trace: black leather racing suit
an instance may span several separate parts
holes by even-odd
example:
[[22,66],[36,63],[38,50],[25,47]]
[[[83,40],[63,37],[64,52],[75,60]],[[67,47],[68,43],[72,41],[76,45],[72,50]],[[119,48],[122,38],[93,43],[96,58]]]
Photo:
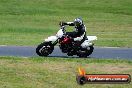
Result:
[[82,42],[80,43],[85,42],[83,41],[87,39],[86,32],[86,28],[84,24],[83,24],[78,27],[76,27],[73,22],[65,22],[64,25],[75,26],[75,30],[76,31],[70,32],[66,32],[66,36],[67,35],[75,39],[73,40],[75,41],[79,41]]

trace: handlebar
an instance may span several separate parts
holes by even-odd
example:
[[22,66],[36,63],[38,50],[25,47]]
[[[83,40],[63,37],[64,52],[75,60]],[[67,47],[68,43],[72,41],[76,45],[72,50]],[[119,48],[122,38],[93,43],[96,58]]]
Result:
[[59,27],[64,26],[65,22],[62,21],[58,24],[61,26]]

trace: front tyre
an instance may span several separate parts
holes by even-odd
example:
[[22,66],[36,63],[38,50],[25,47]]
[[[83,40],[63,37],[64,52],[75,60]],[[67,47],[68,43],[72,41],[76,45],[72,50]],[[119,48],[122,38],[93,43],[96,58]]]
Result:
[[87,47],[89,48],[82,48],[78,51],[77,56],[86,58],[87,56],[91,55],[94,49],[94,47],[92,46]]
[[37,46],[36,51],[36,53],[40,56],[47,56],[53,52],[54,48],[53,44],[50,42],[45,42],[41,43],[41,44]]

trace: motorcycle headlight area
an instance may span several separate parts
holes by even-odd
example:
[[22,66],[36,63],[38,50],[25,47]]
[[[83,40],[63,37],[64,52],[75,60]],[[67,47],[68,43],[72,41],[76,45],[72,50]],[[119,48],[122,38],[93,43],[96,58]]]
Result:
[[56,35],[57,37],[61,38],[63,35],[64,34],[62,30],[59,30]]

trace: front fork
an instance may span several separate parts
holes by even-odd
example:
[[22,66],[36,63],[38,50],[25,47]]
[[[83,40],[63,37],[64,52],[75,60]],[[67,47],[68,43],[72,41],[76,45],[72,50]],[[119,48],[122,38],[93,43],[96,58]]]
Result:
[[58,43],[58,39],[54,42],[52,42],[53,46],[54,46]]

